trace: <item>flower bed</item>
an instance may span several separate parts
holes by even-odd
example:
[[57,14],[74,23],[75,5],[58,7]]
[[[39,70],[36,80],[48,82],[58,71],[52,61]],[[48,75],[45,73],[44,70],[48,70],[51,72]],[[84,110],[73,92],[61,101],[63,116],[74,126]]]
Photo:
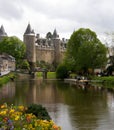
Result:
[[29,113],[29,114],[25,112],[27,108],[23,106],[12,106],[14,105],[9,106],[5,103],[6,104],[0,105],[0,130],[60,130],[62,129],[58,126],[51,120],[50,121],[38,119],[36,116],[31,113]]

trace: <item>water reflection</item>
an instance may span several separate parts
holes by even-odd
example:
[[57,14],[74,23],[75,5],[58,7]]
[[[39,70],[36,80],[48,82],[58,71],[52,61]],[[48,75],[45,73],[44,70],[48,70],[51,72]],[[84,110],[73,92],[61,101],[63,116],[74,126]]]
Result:
[[114,119],[114,92],[104,89],[99,89],[99,87],[87,86],[78,86],[71,84],[65,83],[61,81],[55,81],[47,80],[49,81],[38,80],[21,77],[21,79],[19,79],[14,82],[10,82],[2,87],[1,89],[0,87],[0,103],[6,101],[10,104],[20,105],[19,104],[27,105],[32,103],[41,104],[46,107],[52,118],[58,125],[62,126],[62,130],[105,130],[109,129],[112,130],[114,127],[113,123]]
[[0,101],[3,101],[4,103],[5,99],[12,99],[14,97],[15,93],[15,88],[14,83],[10,82],[10,83],[3,85],[4,86],[0,88]]

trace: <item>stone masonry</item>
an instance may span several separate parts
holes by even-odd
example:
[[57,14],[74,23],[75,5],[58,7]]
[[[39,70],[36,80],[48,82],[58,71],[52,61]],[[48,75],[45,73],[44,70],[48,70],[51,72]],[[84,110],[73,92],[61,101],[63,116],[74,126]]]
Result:
[[69,40],[64,39],[60,40],[59,35],[57,33],[56,28],[53,33],[52,35],[49,31],[47,34],[45,38],[41,38],[39,34],[35,35],[34,31],[31,28],[30,24],[28,24],[27,28],[24,34],[24,42],[26,45],[26,56],[28,60],[30,63],[34,63],[42,61],[44,61],[54,65],[56,64],[56,65],[60,63],[63,60],[65,51],[66,51],[66,45],[68,41]]

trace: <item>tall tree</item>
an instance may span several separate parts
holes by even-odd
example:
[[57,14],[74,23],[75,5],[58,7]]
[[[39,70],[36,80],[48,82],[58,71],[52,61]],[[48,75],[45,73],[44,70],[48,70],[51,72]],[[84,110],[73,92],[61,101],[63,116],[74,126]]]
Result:
[[106,56],[107,50],[104,44],[102,44],[100,40],[97,37],[96,33],[88,29],[86,29],[82,28],[74,32],[73,33],[70,38],[68,43],[66,55],[65,62],[69,68],[70,69],[76,70],[78,71],[82,70],[86,71],[90,68],[92,69],[100,67],[105,65],[105,64],[107,60]]
[[13,56],[14,58],[15,56],[16,62],[17,62],[21,61],[19,60],[23,58],[25,54],[25,50],[26,48],[24,43],[18,38],[14,36],[10,37],[5,37],[0,43],[0,53],[6,53]]

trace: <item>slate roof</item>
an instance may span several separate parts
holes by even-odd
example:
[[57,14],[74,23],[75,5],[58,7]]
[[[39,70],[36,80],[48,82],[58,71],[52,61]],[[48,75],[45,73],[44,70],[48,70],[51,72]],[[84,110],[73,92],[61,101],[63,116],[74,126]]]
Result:
[[34,30],[31,29],[31,27],[30,23],[29,23],[24,34],[34,34]]
[[0,36],[7,36],[7,34],[4,29],[3,25],[1,25],[0,32]]
[[57,33],[56,29],[54,29],[53,36],[53,38],[58,38],[59,36]]

